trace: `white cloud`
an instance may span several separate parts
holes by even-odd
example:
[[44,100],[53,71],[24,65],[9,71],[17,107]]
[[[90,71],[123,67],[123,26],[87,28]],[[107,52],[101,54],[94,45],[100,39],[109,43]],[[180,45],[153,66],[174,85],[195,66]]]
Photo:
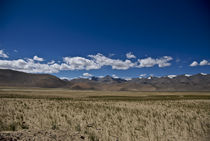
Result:
[[190,65],[192,67],[198,66],[199,65],[197,61],[193,61]]
[[83,76],[86,77],[91,77],[93,75],[88,73],[83,73]]
[[59,68],[60,68],[58,64],[54,64],[50,65],[46,64],[42,64],[34,62],[32,59],[25,60],[21,59],[16,59],[18,60],[0,60],[0,68],[3,69],[9,69],[21,71],[31,73],[55,73],[59,72]]
[[112,77],[115,78],[119,78],[117,75],[113,74]]
[[158,65],[160,67],[166,67],[171,65],[172,64],[168,62],[174,59],[173,58],[169,56],[165,56],[161,58],[154,59],[150,57],[143,59],[138,59],[139,65],[137,67],[141,68],[144,67],[152,67],[156,65]]
[[130,52],[126,54],[126,57],[129,59],[136,58],[136,56],[134,55]]
[[156,64],[156,60],[151,58],[150,56],[149,58],[143,59],[138,59],[139,64],[140,63],[139,67],[152,67]]
[[110,66],[113,68],[111,69],[126,70],[130,68],[135,66],[135,63],[133,63],[129,60],[121,61],[123,60],[116,59],[112,59],[105,56],[99,53],[95,55],[89,55],[89,57],[91,57],[95,63],[99,65],[100,67],[105,66]]
[[87,59],[82,57],[64,57],[63,61],[66,63],[66,69],[69,70],[85,70],[83,69],[87,70],[96,69],[100,69],[101,67],[100,65],[92,60]]
[[[172,60],[172,57],[165,56],[161,58],[155,59],[154,59],[150,57],[143,59],[139,59],[138,62],[131,62],[131,60],[125,59],[127,60],[114,59],[107,57],[102,54],[99,53],[95,55],[88,55],[89,58],[79,57],[80,56],[74,57],[64,57],[62,61],[56,61],[60,63],[57,63],[53,60],[49,62],[43,63],[44,59],[34,55],[33,59],[31,58],[12,60],[0,60],[0,68],[3,69],[11,69],[25,72],[34,73],[56,73],[63,70],[86,70],[99,69],[104,66],[111,66],[112,69],[122,70],[126,70],[130,68],[139,67],[137,68],[148,67],[154,67],[152,66],[157,65],[160,67],[170,66],[171,65],[168,61]],[[2,49],[1,51],[0,49],[0,54],[4,57],[9,57],[1,54],[5,54]]]
[[191,67],[200,66],[210,65],[210,61],[209,63],[207,60],[202,60],[199,64],[197,61],[193,61],[190,65]]
[[48,64],[54,64],[55,62],[53,59],[52,61],[48,62]]
[[200,62],[200,66],[208,65],[209,64],[207,60],[203,60]]
[[33,60],[42,62],[43,60],[44,62],[44,59],[37,56],[35,56],[34,55]]
[[1,50],[0,51],[0,57],[5,58],[9,58],[7,54],[3,52],[5,51]]

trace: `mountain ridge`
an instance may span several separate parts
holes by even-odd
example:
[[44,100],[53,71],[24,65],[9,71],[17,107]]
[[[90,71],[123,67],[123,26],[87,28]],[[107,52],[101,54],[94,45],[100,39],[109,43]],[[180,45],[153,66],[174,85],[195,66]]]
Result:
[[132,78],[131,80],[127,80],[120,78],[114,78],[108,75],[104,77],[98,77],[84,78],[80,78],[69,80],[63,80],[53,75],[47,74],[38,74],[28,73],[17,71],[6,69],[0,69],[0,86],[5,86],[26,87],[30,87],[53,88],[65,88],[77,90],[96,90],[131,91],[210,91],[210,74],[196,74],[191,76],[187,75],[179,75],[171,77],[167,76],[161,77],[137,78]]

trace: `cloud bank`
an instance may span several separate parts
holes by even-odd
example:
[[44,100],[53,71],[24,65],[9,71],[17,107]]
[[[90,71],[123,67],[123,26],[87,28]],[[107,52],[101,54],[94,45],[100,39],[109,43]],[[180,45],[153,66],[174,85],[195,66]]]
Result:
[[[94,55],[88,55],[88,57],[87,58],[78,56],[74,57],[63,57],[63,60],[59,63],[58,63],[54,61],[53,60],[48,62],[43,59],[43,58],[36,56],[32,58],[20,59],[13,60],[5,59],[9,57],[2,51],[4,50],[0,50],[0,57],[3,57],[4,59],[0,59],[0,69],[9,69],[21,71],[31,73],[57,73],[60,71],[71,70],[69,71],[80,70],[89,70],[100,69],[105,66],[108,66],[116,70],[126,70],[131,68],[135,68],[152,67],[156,65],[159,67],[166,67],[171,65],[170,61],[173,59],[169,56],[165,56],[160,58],[155,58],[155,59],[150,57],[141,59],[138,59],[138,61],[134,62],[128,59],[123,60],[119,59],[113,59],[109,57],[107,57],[102,54],[98,53]],[[92,74],[85,73],[82,75],[87,77],[91,75]],[[127,55],[127,58],[134,58],[131,53],[130,55],[129,53],[129,57]],[[206,62],[201,63],[205,65]]]

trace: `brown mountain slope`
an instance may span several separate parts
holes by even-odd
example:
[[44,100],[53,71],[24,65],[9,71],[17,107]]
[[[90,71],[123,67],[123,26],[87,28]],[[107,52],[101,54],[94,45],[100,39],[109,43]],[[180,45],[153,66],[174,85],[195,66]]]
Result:
[[66,82],[52,75],[46,74],[35,74],[27,73],[16,71],[5,69],[0,69],[0,86],[12,86],[29,87],[51,87],[49,88],[58,87],[62,87],[66,85]]

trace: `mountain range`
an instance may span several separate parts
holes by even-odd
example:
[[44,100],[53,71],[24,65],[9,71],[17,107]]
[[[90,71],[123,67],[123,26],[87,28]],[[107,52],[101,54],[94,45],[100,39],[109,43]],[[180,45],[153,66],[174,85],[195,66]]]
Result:
[[114,78],[108,75],[104,77],[80,78],[69,80],[65,79],[61,79],[55,76],[48,74],[37,74],[21,72],[7,69],[0,69],[0,87],[6,86],[17,87],[30,87],[53,88],[65,88],[77,90],[100,90],[123,91],[210,91],[210,74],[203,74],[203,73],[192,75],[193,76],[187,75],[170,76],[160,77],[136,78],[130,80],[126,80],[121,78]]

